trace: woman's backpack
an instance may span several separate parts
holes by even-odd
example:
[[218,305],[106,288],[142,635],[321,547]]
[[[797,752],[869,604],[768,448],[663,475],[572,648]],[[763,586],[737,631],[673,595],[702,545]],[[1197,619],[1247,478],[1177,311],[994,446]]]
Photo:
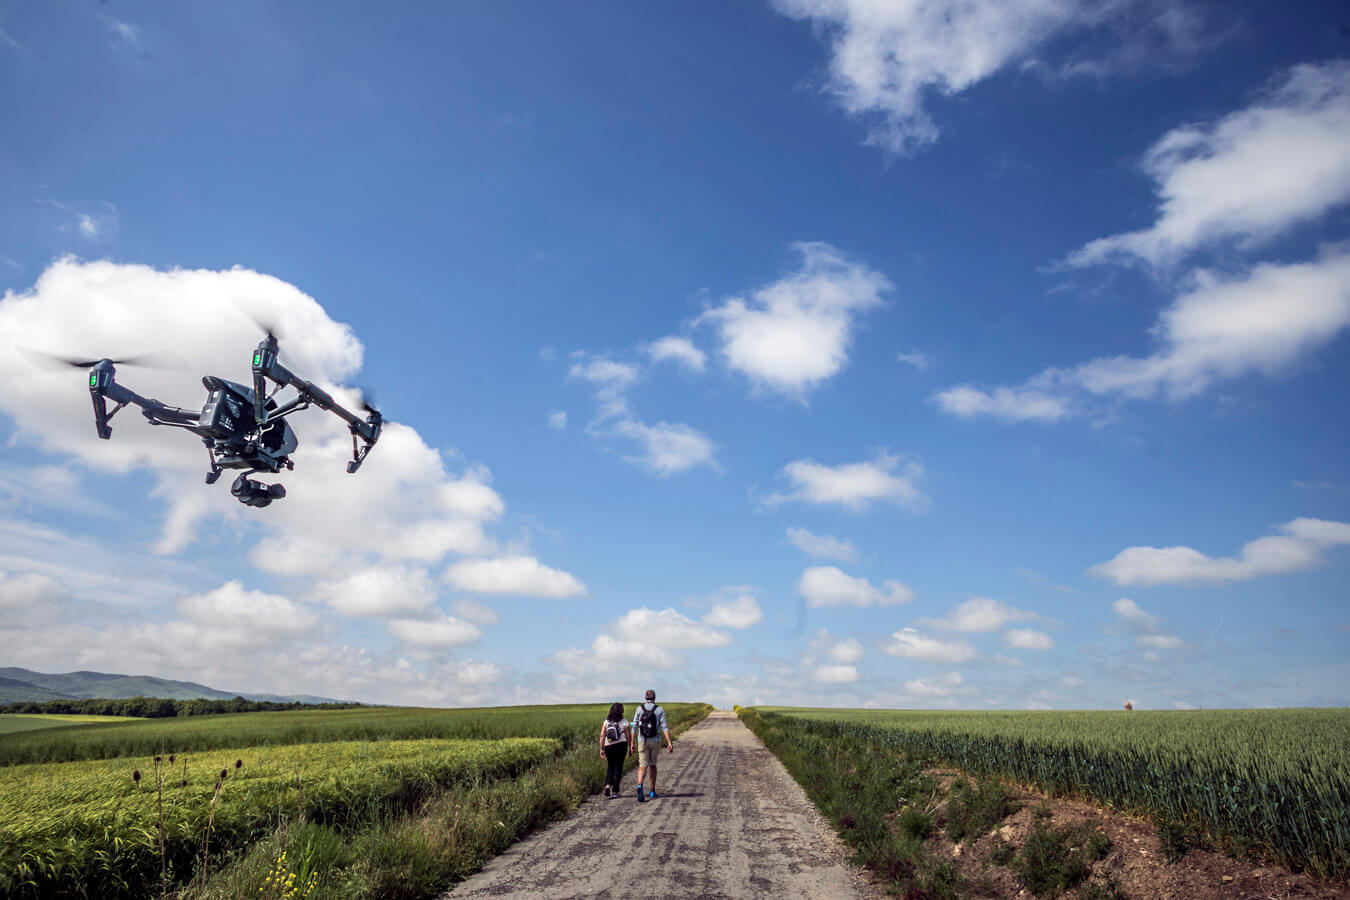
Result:
[[621,727],[621,722],[615,721],[608,721],[606,726],[605,737],[606,744],[618,743],[623,739]]

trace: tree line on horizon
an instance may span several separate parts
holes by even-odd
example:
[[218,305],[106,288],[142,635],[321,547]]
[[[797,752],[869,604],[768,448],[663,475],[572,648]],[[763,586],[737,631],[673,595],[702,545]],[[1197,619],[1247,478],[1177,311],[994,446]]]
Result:
[[9,704],[0,708],[0,714],[63,714],[98,715],[149,718],[163,718],[264,711],[278,711],[302,709],[327,710],[359,708],[367,705],[354,702],[339,702],[308,704],[298,701],[254,701],[238,696],[228,700],[200,698],[188,699],[168,699],[138,696],[131,698],[60,699],[42,702],[24,701]]

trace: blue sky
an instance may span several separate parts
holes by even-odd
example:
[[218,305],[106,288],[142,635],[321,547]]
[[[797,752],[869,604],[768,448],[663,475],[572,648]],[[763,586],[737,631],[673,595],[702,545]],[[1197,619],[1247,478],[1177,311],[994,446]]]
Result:
[[[1350,21],[1335,7],[1065,1],[965,4],[782,0],[672,8],[410,5],[393,13],[364,6],[0,3],[0,377],[0,627],[7,665],[162,674],[232,688],[438,705],[664,696],[740,703],[1027,708],[1346,705],[1350,491],[1344,388],[1350,377]],[[324,384],[369,387],[393,425],[358,475],[341,470],[346,431],[315,410],[296,417],[301,443],[285,500],[257,511],[204,484],[202,448],[123,413],[111,442],[97,440],[79,374],[34,365],[22,348],[98,357],[174,349],[188,371],[118,370],[124,384],[179,406],[201,403],[200,373],[244,379],[257,332],[242,311],[282,324],[282,361]]]

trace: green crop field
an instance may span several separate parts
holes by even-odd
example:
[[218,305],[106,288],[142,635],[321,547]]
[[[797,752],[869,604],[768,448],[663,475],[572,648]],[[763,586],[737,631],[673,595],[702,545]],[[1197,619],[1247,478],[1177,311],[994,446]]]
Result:
[[[62,897],[67,896],[132,897],[156,894],[161,876],[161,841],[169,885],[184,890],[205,861],[209,822],[210,872],[249,860],[249,847],[301,826],[337,835],[361,836],[374,849],[357,874],[377,882],[383,868],[396,876],[406,865],[390,847],[417,835],[398,823],[453,794],[452,826],[466,802],[498,827],[473,833],[452,864],[427,863],[441,880],[482,862],[520,830],[562,813],[559,797],[576,797],[597,789],[601,774],[591,745],[608,705],[589,705],[456,710],[386,708],[271,712],[145,720],[0,734],[0,812],[0,896]],[[700,719],[711,708],[701,704],[665,704],[673,728]],[[356,896],[380,896],[387,887],[354,892]],[[522,787],[504,794],[501,787],[518,779]]]
[[[467,709],[367,708],[340,710],[304,710],[183,717],[134,721],[126,724],[67,729],[58,734],[26,734],[0,735],[0,765],[152,755],[156,753],[347,740],[486,739],[509,737],[549,737],[570,743],[596,729],[609,706],[601,704]],[[664,704],[669,715],[678,717],[689,704]]]
[[0,714],[0,735],[28,731],[75,725],[124,723],[141,720],[118,716],[88,715],[73,714],[69,715],[46,714]]
[[1271,855],[1295,869],[1341,878],[1350,873],[1350,709],[1129,712],[944,712],[762,708],[755,709],[769,723],[787,724],[816,736],[845,736],[885,749],[1031,785],[1053,794],[1086,798],[1129,813],[1199,827],[1219,845],[1242,852]]

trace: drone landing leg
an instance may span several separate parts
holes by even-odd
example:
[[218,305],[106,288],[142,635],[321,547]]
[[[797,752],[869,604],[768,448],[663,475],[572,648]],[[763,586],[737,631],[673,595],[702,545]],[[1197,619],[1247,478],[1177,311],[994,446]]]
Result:
[[214,457],[209,446],[207,446],[210,470],[205,477],[205,483],[209,485],[213,484],[219,479],[222,470],[217,467]]

